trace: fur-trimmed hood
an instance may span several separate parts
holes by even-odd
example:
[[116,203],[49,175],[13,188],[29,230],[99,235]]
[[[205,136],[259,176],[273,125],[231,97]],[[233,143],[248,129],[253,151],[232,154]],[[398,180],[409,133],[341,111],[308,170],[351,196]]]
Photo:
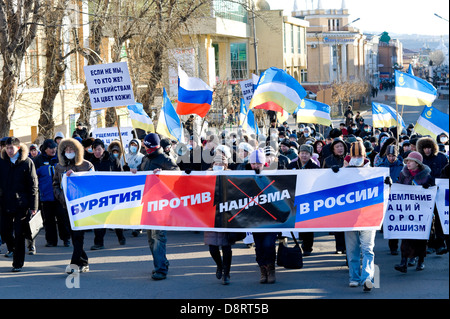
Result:
[[73,138],[64,138],[66,139],[62,139],[58,146],[58,156],[59,164],[62,166],[66,166],[68,161],[64,154],[65,149],[69,146],[73,148],[75,151],[76,155],[74,160],[74,164],[77,166],[82,164],[83,163],[84,155],[84,149],[81,143],[76,140]]
[[113,150],[117,150],[119,153],[119,159],[122,158],[123,154],[123,153],[120,141],[116,140],[113,140],[108,146],[107,150],[111,155],[113,151]]
[[[29,153],[29,149],[28,148],[25,144],[21,143],[20,142],[19,151],[20,154],[19,159],[20,161],[24,161],[27,157],[28,158]],[[5,148],[1,151],[1,155],[0,155],[3,160],[9,160],[9,157],[7,153]]]
[[417,151],[423,155],[425,155],[424,154],[423,150],[425,146],[431,146],[432,150],[432,154],[435,155],[437,154],[439,150],[436,142],[433,138],[429,137],[423,137],[419,139],[416,144]]

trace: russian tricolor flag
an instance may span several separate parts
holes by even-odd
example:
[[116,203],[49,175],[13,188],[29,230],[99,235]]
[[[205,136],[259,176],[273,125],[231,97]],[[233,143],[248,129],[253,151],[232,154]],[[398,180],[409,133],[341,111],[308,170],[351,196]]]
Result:
[[213,89],[206,84],[205,82],[198,78],[190,77],[178,65],[178,72],[179,76],[178,83],[178,93],[177,114],[181,115],[196,114],[203,118],[208,112],[211,106],[212,102]]

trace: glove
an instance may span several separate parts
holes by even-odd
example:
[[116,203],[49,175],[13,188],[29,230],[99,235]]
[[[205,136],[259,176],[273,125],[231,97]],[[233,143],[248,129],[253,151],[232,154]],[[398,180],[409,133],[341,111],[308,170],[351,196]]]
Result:
[[123,164],[123,171],[128,171],[126,172],[130,171],[130,167],[129,166],[125,164],[124,166]]
[[384,181],[384,183],[389,185],[390,186],[391,186],[393,182],[391,177],[389,176],[387,176]]
[[337,165],[333,165],[331,168],[334,173],[338,173],[339,171],[339,166]]
[[189,175],[192,171],[192,170],[188,168],[188,169],[185,170],[185,173]]
[[425,189],[428,189],[431,185],[428,183],[426,183],[421,186]]

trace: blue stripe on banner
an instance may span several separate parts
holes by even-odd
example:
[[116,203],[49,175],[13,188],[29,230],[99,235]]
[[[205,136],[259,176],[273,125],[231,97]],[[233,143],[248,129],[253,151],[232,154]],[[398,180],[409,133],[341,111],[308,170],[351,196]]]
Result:
[[178,100],[181,102],[195,104],[211,104],[212,102],[212,92],[208,90],[199,90],[193,91],[187,90],[179,86],[178,89]]
[[[449,115],[433,107],[425,107],[422,113],[421,117],[425,118],[427,120],[431,123],[443,130],[443,132],[449,132]],[[436,133],[439,134],[441,133]]]
[[323,190],[298,196],[295,199],[295,204],[297,208],[296,219],[296,223],[336,214],[378,204],[383,202],[383,177],[376,178],[328,189]]
[[[120,176],[120,185],[117,184],[118,178],[117,176],[101,176],[90,175],[86,176],[76,176],[77,183],[75,185],[72,181],[74,180],[71,177],[67,178],[67,198],[69,201],[77,199],[97,193],[108,191],[112,189],[134,187],[140,184],[145,184],[146,179],[146,175],[140,175]],[[85,188],[80,188],[80,184],[86,186]]]

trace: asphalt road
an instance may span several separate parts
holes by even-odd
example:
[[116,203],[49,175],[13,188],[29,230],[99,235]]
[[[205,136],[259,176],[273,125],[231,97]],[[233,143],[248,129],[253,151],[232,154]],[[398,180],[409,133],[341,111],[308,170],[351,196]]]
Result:
[[131,231],[124,231],[128,242],[123,246],[119,246],[115,233],[108,229],[105,239],[106,249],[97,251],[88,250],[93,243],[93,231],[86,233],[85,246],[90,262],[90,271],[77,277],[77,281],[65,274],[65,269],[70,261],[72,247],[44,247],[45,241],[42,230],[37,239],[37,254],[32,256],[27,255],[22,273],[11,273],[12,260],[4,257],[5,245],[1,246],[0,263],[0,299],[83,299],[87,300],[96,299],[163,299],[202,300],[297,299],[449,299],[449,254],[438,256],[434,254],[427,256],[425,261],[426,267],[424,271],[416,271],[413,266],[406,275],[394,270],[394,265],[400,261],[400,257],[390,255],[387,241],[378,232],[375,250],[375,262],[379,270],[377,280],[379,288],[375,288],[369,293],[364,293],[361,287],[355,288],[348,287],[348,272],[344,255],[336,255],[334,237],[326,233],[316,233],[312,256],[304,257],[304,268],[297,270],[290,270],[279,267],[276,270],[277,280],[276,284],[259,284],[259,271],[255,259],[254,248],[249,248],[241,242],[233,246],[233,257],[230,286],[224,286],[215,277],[215,265],[203,241],[203,233],[185,232],[168,232],[167,256],[170,262],[169,274],[166,280],[156,282],[150,278],[153,265],[146,234],[135,237],[131,237]]

